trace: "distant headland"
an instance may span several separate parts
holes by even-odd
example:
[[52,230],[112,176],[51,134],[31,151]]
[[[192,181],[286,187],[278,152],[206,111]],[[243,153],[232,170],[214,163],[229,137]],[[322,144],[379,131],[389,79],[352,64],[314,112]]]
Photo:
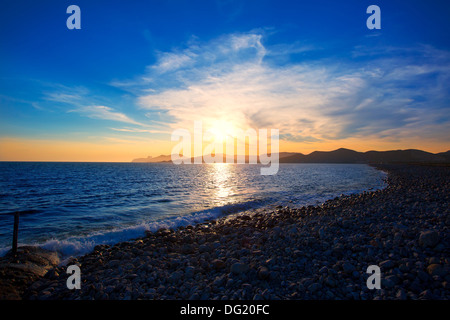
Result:
[[[279,152],[279,162],[282,163],[373,163],[375,164],[386,163],[450,163],[450,150],[445,152],[436,153],[432,153],[420,150],[413,149],[384,151],[374,151],[360,152],[343,148],[332,151],[315,151],[306,155],[301,153],[291,152]],[[171,155],[161,155],[156,157],[138,158],[131,161],[138,163],[152,163],[171,162]],[[245,161],[248,162],[248,156]]]

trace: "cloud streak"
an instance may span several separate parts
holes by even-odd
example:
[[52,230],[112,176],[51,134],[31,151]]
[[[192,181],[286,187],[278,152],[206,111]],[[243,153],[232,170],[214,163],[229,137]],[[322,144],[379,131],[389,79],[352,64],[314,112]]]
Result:
[[[143,127],[148,126],[145,124],[134,120],[122,112],[118,112],[112,108],[107,106],[94,104],[91,102],[97,100],[90,93],[88,89],[81,87],[70,88],[66,86],[58,84],[57,85],[53,84],[53,87],[56,87],[57,91],[48,91],[44,93],[44,100],[60,103],[64,105],[70,105],[75,107],[66,111],[69,113],[76,113],[89,118],[94,119],[119,122]],[[142,133],[155,133],[151,130],[147,129],[138,129],[127,128],[123,129],[112,129],[116,131]]]
[[68,112],[76,112],[84,115],[90,118],[95,119],[108,120],[126,123],[135,125],[144,126],[144,124],[138,122],[130,118],[126,115],[122,113],[116,112],[110,107],[102,106],[83,106],[85,107],[80,107],[76,109],[70,110]]
[[160,130],[142,129],[136,128],[132,128],[126,127],[128,128],[109,128],[112,130],[121,132],[140,133],[159,133],[168,134],[172,133],[170,131]]
[[[160,110],[173,120],[167,123],[168,128],[191,128],[194,120],[202,120],[208,126],[213,126],[217,120],[228,122],[241,129],[254,128],[279,128],[282,140],[298,142],[311,142],[371,136],[382,139],[400,139],[416,136],[432,137],[430,127],[450,135],[449,102],[450,54],[425,45],[414,48],[392,48],[378,49],[373,52],[363,47],[356,48],[352,55],[358,58],[356,62],[327,59],[290,62],[281,66],[271,62],[271,57],[278,57],[292,50],[283,45],[263,46],[263,33],[252,32],[226,35],[206,43],[190,42],[185,49],[159,54],[157,63],[147,68],[147,73],[134,83],[134,88],[138,87],[138,105],[145,110]],[[299,50],[315,50],[312,46]]]

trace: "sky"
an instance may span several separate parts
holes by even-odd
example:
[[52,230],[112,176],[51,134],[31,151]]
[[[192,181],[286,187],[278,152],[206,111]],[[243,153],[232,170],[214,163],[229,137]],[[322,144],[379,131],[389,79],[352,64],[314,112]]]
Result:
[[[309,153],[316,150],[328,151],[343,147],[359,151],[409,149],[419,149],[435,153],[450,150],[450,1],[353,0],[349,1],[242,1],[233,0],[197,1],[113,1],[45,1],[2,0],[0,4],[0,161],[130,161],[135,158],[170,154],[174,144],[170,135],[177,129],[193,130],[194,121],[202,121],[204,129],[214,129],[218,135],[237,129],[279,129],[280,151]],[[378,5],[381,11],[381,29],[367,29],[366,22],[371,14],[366,12],[369,5]],[[72,14],[65,12],[70,5],[80,6],[81,29],[68,29],[65,22]]]

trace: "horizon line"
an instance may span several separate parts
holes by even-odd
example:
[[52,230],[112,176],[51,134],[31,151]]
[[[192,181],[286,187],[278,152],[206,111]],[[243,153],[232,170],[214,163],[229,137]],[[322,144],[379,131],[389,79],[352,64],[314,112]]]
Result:
[[[155,156],[140,157],[132,159],[128,161],[100,161],[78,160],[0,160],[0,162],[34,162],[57,163],[146,163],[146,162],[134,162],[134,160],[138,159],[155,158],[162,156],[168,157],[173,155],[171,154],[168,155],[162,154]],[[435,155],[438,155],[442,153],[450,152],[450,149],[444,151],[436,152],[436,153],[419,149],[410,148],[406,149],[399,149],[379,150],[375,150],[359,151],[351,149],[341,147],[333,150],[326,151],[320,150],[316,150],[311,152],[307,154],[301,152],[295,151],[281,151],[277,154],[286,153],[301,154],[306,156],[310,155],[315,152],[330,152],[337,151],[342,149],[356,152],[361,153],[374,152],[407,151],[419,151],[424,152]],[[154,162],[155,163],[166,163],[171,161],[161,161],[159,162]],[[261,154],[264,155],[272,155],[271,153]],[[191,159],[198,158],[198,157],[192,156]],[[233,153],[234,158],[238,156]],[[217,155],[227,155],[223,153]],[[249,157],[249,155],[245,155],[244,157]],[[256,155],[257,158],[261,155]],[[205,155],[200,156],[203,158]],[[151,162],[147,162],[148,163],[153,163]]]

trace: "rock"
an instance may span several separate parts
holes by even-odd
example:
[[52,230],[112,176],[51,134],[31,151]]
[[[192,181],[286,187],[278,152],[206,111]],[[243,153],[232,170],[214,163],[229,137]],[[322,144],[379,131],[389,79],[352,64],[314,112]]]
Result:
[[211,263],[213,267],[217,270],[221,269],[225,267],[225,264],[223,260],[219,259],[216,259],[211,262]]
[[195,252],[194,247],[193,245],[189,244],[184,244],[181,249],[181,252],[185,254],[190,254]]
[[299,233],[297,228],[296,226],[292,226],[289,230],[288,233],[290,236],[295,237]]
[[385,279],[391,282],[395,285],[399,283],[399,281],[400,281],[396,275],[390,275],[385,278]]
[[399,270],[404,273],[406,273],[411,269],[407,266],[409,265],[405,263],[403,265],[402,263],[399,267]]
[[423,270],[419,270],[417,273],[418,278],[423,282],[428,282],[430,280],[430,276],[425,272]]
[[351,272],[355,271],[355,269],[354,265],[348,262],[345,262],[342,267],[344,272],[349,273],[353,273]]
[[379,265],[380,268],[385,269],[390,269],[394,267],[395,265],[394,261],[390,260],[386,260],[382,262]]
[[433,247],[437,245],[439,241],[439,236],[437,232],[435,231],[429,230],[431,231],[425,231],[420,234],[419,239],[419,245],[423,247]]
[[420,299],[424,299],[429,300],[435,299],[435,297],[430,289],[427,289],[420,293]]
[[431,257],[429,260],[429,264],[438,264],[440,263],[440,259],[436,257]]
[[250,269],[248,265],[244,263],[238,262],[236,263],[235,263],[231,266],[230,271],[234,274],[240,274],[245,273]]
[[51,269],[51,270],[47,272],[45,276],[48,278],[52,280],[56,280],[59,276],[59,274],[57,270],[55,269]]
[[248,293],[252,291],[252,285],[248,283],[244,283],[243,285],[242,283],[242,288],[244,292]]
[[324,273],[322,274],[327,274],[328,272],[328,268],[326,266],[322,267],[320,270],[319,268],[319,273],[321,274]]
[[225,287],[228,288],[229,288],[233,287],[235,283],[233,279],[229,278],[226,283]]
[[312,283],[312,284],[308,286],[307,290],[311,293],[313,293],[320,289],[321,288],[320,284],[316,283]]
[[414,280],[409,287],[411,291],[412,290],[415,293],[420,293],[422,290],[422,288],[420,284],[416,278],[415,282]]
[[214,279],[213,284],[216,287],[220,287],[224,285],[226,280],[226,275],[220,275],[222,276],[218,276]]
[[170,282],[175,283],[179,281],[182,277],[183,276],[182,272],[178,271],[173,272],[170,276],[169,279]]
[[198,250],[199,250],[200,253],[209,252],[211,251],[211,247],[209,245],[203,244],[204,245],[200,245]]
[[332,299],[336,296],[333,294],[334,293],[328,290],[326,293],[326,299]]
[[325,283],[327,286],[335,288],[334,287],[336,286],[336,282],[333,278],[333,277],[330,276],[326,278]]
[[282,229],[278,226],[277,226],[273,228],[272,231],[276,237],[277,236],[280,235],[282,233]]
[[200,298],[199,294],[197,293],[193,293],[189,298],[189,300],[199,300]]
[[386,278],[382,278],[381,281],[381,287],[383,288],[387,288],[389,289],[394,287],[395,285],[395,283],[390,279]]
[[326,234],[324,228],[320,228],[318,234],[319,234],[319,238],[323,240],[324,238],[325,240]]
[[431,264],[427,267],[427,271],[431,276],[435,276],[435,275],[443,277],[446,274],[444,266],[440,264]]
[[404,290],[402,289],[398,290],[398,291],[396,295],[396,298],[400,300],[406,300],[407,298],[407,296]]
[[186,267],[185,272],[185,276],[188,280],[189,279],[194,277],[195,269],[195,268],[191,266],[187,266],[189,267]]
[[[49,272],[49,278],[52,282],[59,276],[59,272],[54,269],[60,261],[57,253],[33,246],[23,246],[18,248],[16,257],[13,256],[11,251],[4,256],[0,258],[0,300],[6,299],[19,300],[24,291],[35,281]],[[49,298],[48,294],[45,298]]]
[[259,279],[264,280],[268,278],[270,274],[269,269],[266,267],[263,266],[259,268],[258,271],[257,275]]

